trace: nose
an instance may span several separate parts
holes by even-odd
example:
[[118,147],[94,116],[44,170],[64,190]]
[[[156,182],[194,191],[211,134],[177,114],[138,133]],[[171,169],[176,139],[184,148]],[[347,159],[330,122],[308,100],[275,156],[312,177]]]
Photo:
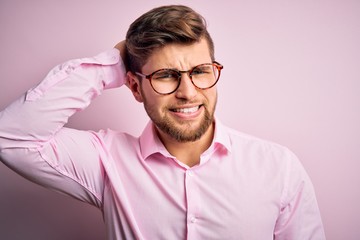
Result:
[[175,93],[175,96],[178,98],[185,99],[189,100],[194,98],[197,95],[198,91],[197,89],[192,82],[190,78],[189,73],[184,71],[181,75],[180,85],[179,86]]

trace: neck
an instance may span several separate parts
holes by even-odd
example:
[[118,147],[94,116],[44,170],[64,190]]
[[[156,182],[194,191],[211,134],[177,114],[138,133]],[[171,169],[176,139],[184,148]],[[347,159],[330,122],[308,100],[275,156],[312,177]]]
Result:
[[185,142],[180,142],[171,137],[160,130],[157,130],[160,139],[163,143],[166,148],[176,159],[190,167],[197,165],[200,161],[200,155],[209,148],[212,142],[214,135],[214,129],[215,125],[213,122],[201,138],[195,141]]

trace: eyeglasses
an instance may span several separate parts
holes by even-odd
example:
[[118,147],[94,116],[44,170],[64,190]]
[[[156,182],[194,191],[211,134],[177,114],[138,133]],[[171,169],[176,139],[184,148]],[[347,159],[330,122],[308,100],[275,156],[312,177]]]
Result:
[[204,90],[212,87],[216,84],[219,79],[221,71],[224,67],[219,63],[214,61],[213,63],[206,63],[198,65],[187,71],[183,71],[172,69],[160,69],[148,75],[137,72],[135,74],[145,78],[149,80],[153,90],[159,94],[166,95],[170,94],[176,91],[180,85],[181,79],[181,74],[187,73],[192,83],[196,88]]

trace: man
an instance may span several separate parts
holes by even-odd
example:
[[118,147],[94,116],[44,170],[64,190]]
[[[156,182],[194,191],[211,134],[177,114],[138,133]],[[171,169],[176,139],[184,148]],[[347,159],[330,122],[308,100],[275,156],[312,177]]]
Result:
[[[42,82],[8,107],[0,114],[0,146],[1,160],[8,166],[29,179],[44,186],[67,194],[97,207],[102,210],[109,239],[317,239],[325,239],[323,228],[312,184],[297,158],[284,147],[243,134],[224,126],[214,115],[217,98],[216,86],[223,66],[215,60],[213,43],[202,17],[186,6],[164,6],[149,11],[136,20],[129,28],[125,42],[121,42],[113,49],[95,57],[72,60],[54,68]],[[110,130],[97,132],[75,130],[63,127],[71,115],[89,105],[91,101],[105,89],[121,86],[127,84],[136,100],[142,103],[151,120],[139,138]]]

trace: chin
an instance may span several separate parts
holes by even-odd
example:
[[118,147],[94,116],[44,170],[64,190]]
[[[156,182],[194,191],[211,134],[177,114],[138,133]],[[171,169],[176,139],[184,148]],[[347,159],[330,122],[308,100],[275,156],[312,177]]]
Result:
[[198,123],[183,123],[179,125],[181,126],[175,126],[178,124],[169,124],[158,126],[160,130],[169,136],[170,138],[174,139],[179,142],[193,142],[201,139],[202,136],[207,132],[213,121],[211,119],[207,119],[202,121]]

